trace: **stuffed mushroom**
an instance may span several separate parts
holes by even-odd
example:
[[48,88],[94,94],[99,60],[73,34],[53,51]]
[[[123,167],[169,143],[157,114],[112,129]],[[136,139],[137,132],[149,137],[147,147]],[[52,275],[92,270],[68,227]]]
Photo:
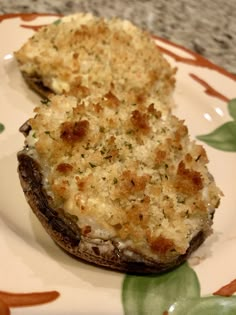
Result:
[[30,206],[48,233],[56,243],[71,254],[90,263],[125,272],[144,273],[159,273],[177,266],[186,260],[189,256],[206,238],[210,234],[215,209],[219,204],[221,193],[207,167],[208,159],[204,148],[190,139],[187,128],[183,122],[170,113],[162,112],[158,102],[145,105],[141,102],[131,103],[121,100],[110,91],[99,99],[95,103],[86,98],[81,100],[73,96],[57,95],[51,97],[43,104],[35,109],[36,115],[20,128],[25,136],[25,148],[18,153],[18,170],[23,190]]
[[170,65],[157,47],[153,38],[146,32],[140,29],[128,21],[116,18],[106,19],[94,16],[90,14],[80,13],[64,17],[54,23],[43,27],[30,38],[15,54],[20,70],[30,87],[45,97],[52,93],[73,95],[79,98],[88,98],[93,101],[112,91],[120,100],[124,99],[133,104],[137,101],[150,102],[152,98],[161,100],[164,106],[169,105],[175,83],[175,70]]

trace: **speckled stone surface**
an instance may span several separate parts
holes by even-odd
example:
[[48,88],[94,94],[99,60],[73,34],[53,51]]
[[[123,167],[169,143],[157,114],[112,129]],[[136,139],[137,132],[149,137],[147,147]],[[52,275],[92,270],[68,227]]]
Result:
[[0,0],[0,14],[8,13],[29,12],[70,14],[80,11],[91,12],[97,15],[108,17],[115,16],[128,19],[137,25],[159,36],[163,37],[201,54],[216,64],[236,74],[236,0],[152,0],[57,0]]

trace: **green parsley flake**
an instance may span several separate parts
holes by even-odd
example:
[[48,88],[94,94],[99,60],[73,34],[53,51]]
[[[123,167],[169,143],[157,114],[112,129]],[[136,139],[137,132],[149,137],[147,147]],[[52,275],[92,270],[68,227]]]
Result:
[[45,105],[49,105],[50,101],[48,98],[44,98],[46,99],[42,99],[41,102],[41,103]]
[[97,166],[96,165],[90,162],[89,161],[89,165],[93,168]]

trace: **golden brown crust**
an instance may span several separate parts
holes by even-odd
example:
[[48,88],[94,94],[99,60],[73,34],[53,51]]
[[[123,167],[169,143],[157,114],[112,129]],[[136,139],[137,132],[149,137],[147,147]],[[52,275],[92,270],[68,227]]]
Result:
[[[42,176],[38,163],[28,154],[27,149],[18,153],[18,159],[19,165],[18,170],[22,187],[26,197],[33,211],[47,232],[55,242],[67,252],[90,263],[98,265],[119,271],[131,273],[159,273],[170,269],[176,267],[185,261],[194,250],[200,246],[207,236],[205,232],[201,231],[191,240],[190,245],[186,253],[164,263],[140,255],[133,252],[132,256],[127,254],[126,250],[120,248],[116,242],[111,240],[102,240],[89,238],[90,227],[86,227],[86,231],[81,231],[76,224],[76,218],[67,214],[61,209],[53,209],[50,205],[50,198],[43,189]],[[160,238],[152,241],[154,251],[159,250],[166,251],[167,247],[172,246],[171,242],[167,240],[164,241]]]
[[195,194],[202,189],[203,189],[203,184],[202,180],[201,175],[200,173],[192,170],[187,169],[183,161],[181,161],[178,166],[177,175],[175,183],[174,183],[176,190],[184,194],[190,195]]
[[130,103],[145,103],[150,96],[163,101],[167,107],[172,96],[175,80],[176,69],[172,69],[159,50],[150,35],[134,26],[129,22],[113,18],[108,20],[85,14],[76,14],[70,17],[61,18],[61,23],[44,26],[28,40],[15,54],[20,70],[29,86],[43,97],[47,97],[50,93],[74,95],[78,98],[93,97],[107,94],[110,99],[109,90],[120,99],[128,99]]
[[[157,263],[168,264],[187,252],[192,238],[202,230],[205,236],[211,230],[212,221],[211,213],[218,203],[219,191],[205,165],[206,161],[202,149],[189,140],[187,130],[182,121],[171,115],[164,117],[158,114],[158,106],[139,104],[128,106],[123,102],[116,101],[115,95],[107,95],[95,104],[82,102],[71,96],[54,96],[48,99],[48,103],[35,109],[36,116],[28,121],[22,130],[25,136],[26,153],[40,166],[43,179],[40,184],[51,199],[50,204],[53,209],[63,209],[67,216],[79,219],[75,222],[80,230],[81,240],[85,237],[87,242],[91,243],[95,240],[103,239],[117,245],[116,251],[128,251],[134,260],[137,256]],[[109,99],[113,100],[116,105],[109,104]]]
[[86,135],[88,131],[89,127],[89,122],[86,120],[80,120],[82,121],[70,122],[65,122],[61,124],[61,132],[60,136],[62,140],[68,143],[73,143],[82,140]]

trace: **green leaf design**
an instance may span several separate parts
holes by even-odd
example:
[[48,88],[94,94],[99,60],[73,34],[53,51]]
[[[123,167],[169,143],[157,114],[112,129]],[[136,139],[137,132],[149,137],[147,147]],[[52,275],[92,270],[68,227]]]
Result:
[[5,126],[1,123],[0,124],[0,133],[4,131],[5,130]]
[[235,98],[231,100],[230,101],[228,104],[228,111],[231,116],[235,121],[236,119],[236,98]]
[[211,296],[209,297],[205,297],[197,299],[187,299],[179,301],[170,307],[169,312],[172,315],[236,315],[236,296],[229,297]]
[[227,297],[215,296],[200,297],[200,288],[197,276],[193,269],[189,267],[187,263],[167,273],[160,275],[139,276],[135,275],[127,275],[124,280],[123,284],[122,297],[123,306],[125,315],[162,315],[166,310],[169,315],[236,315],[236,296]]
[[192,299],[193,298],[197,299],[200,298],[200,288],[197,276],[193,270],[186,263],[173,271],[160,275],[141,276],[131,275],[126,276],[123,283],[122,298],[125,315],[163,315],[163,312],[168,310],[171,305],[177,301],[188,298]]
[[54,21],[53,24],[57,25],[61,23],[61,19],[58,19]]
[[197,140],[198,139],[217,149],[225,151],[234,152],[236,152],[236,98],[233,99],[228,102],[228,111],[231,116],[234,120],[226,123],[222,125],[209,134],[197,136]]
[[198,139],[205,142],[209,145],[215,148],[220,150],[227,151],[236,152],[236,121],[231,121],[226,123],[219,127],[209,134],[197,136],[197,140]]

